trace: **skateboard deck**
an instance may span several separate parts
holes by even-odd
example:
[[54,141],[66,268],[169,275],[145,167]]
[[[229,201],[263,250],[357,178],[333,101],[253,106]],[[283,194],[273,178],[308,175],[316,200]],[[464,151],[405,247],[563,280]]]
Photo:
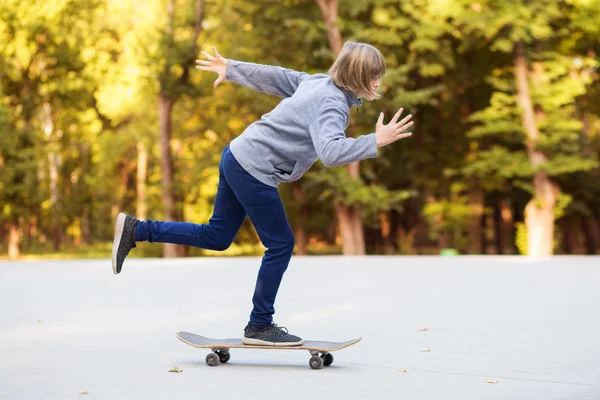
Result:
[[237,338],[225,339],[214,339],[188,332],[179,332],[175,334],[179,340],[189,345],[199,348],[207,348],[213,351],[206,358],[206,363],[210,366],[217,366],[228,361],[230,357],[229,349],[264,349],[287,350],[305,350],[310,352],[311,356],[309,364],[312,369],[320,369],[324,366],[329,366],[334,361],[331,352],[351,346],[361,341],[361,338],[340,342],[305,340],[303,345],[299,346],[248,345],[243,344],[241,340]]

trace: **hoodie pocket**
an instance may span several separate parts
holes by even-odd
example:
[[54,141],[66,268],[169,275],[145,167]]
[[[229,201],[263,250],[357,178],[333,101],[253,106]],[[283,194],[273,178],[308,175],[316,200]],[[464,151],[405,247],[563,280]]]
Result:
[[298,168],[298,163],[294,161],[286,161],[278,164],[274,166],[274,174],[282,178],[286,179],[294,175]]

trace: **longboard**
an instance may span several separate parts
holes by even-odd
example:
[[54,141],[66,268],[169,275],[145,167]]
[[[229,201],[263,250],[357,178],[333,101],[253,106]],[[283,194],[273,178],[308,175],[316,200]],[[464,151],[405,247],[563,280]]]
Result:
[[194,347],[211,349],[212,353],[208,354],[206,358],[206,363],[210,366],[216,366],[229,361],[230,357],[229,349],[265,349],[288,350],[306,350],[310,352],[311,356],[309,366],[313,369],[320,369],[324,366],[330,366],[333,362],[333,356],[331,352],[351,346],[361,341],[362,338],[355,339],[343,342],[320,341],[306,340],[302,346],[276,346],[254,345],[246,345],[242,343],[241,339],[236,338],[228,339],[214,339],[188,332],[179,332],[175,334],[179,340]]

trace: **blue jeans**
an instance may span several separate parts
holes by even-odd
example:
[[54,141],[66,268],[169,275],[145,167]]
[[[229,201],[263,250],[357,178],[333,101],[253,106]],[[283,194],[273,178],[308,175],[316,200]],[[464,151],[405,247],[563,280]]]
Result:
[[294,237],[280,197],[277,188],[266,185],[253,177],[240,166],[227,146],[223,152],[219,167],[219,181],[213,214],[207,225],[182,222],[140,221],[136,228],[136,241],[145,241],[178,244],[213,250],[225,250],[230,246],[247,214],[253,224],[263,244],[267,249],[262,260],[253,297],[253,309],[250,315],[250,322],[257,329],[271,324],[275,300],[283,275],[287,268],[293,252],[294,244]]

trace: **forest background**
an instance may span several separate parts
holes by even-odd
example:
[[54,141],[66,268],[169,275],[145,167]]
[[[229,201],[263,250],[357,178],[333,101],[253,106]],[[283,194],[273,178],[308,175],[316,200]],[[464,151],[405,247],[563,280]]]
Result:
[[[279,187],[296,239],[295,254],[520,254],[538,257],[554,254],[597,254],[600,247],[600,71],[600,0],[254,0],[55,0],[50,2],[3,0],[0,4],[0,258],[109,257],[116,214],[122,211],[144,219],[207,222],[211,215],[218,179],[218,164],[223,147],[282,99],[229,83],[212,88],[216,75],[194,70],[194,60],[214,45],[225,58],[281,66],[310,73],[326,72],[346,40],[366,42],[383,51],[389,69],[382,82],[382,99],[352,110],[347,136],[373,133],[378,114],[384,111],[387,122],[400,106],[414,115],[413,137],[380,149],[378,158],[340,167],[326,168],[319,161],[300,181]],[[142,245],[133,256],[260,255],[265,250],[248,219],[231,247],[222,253],[169,245]]]

